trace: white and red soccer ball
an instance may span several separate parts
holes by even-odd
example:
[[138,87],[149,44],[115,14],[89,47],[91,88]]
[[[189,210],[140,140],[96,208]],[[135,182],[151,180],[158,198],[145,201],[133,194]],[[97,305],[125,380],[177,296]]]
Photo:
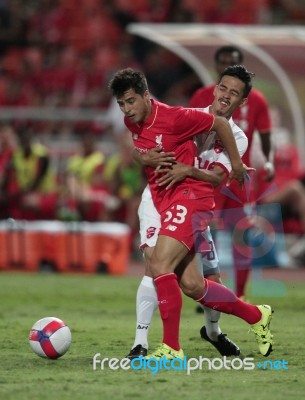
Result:
[[52,359],[56,359],[60,357],[65,354],[68,350],[70,346],[71,342],[71,332],[68,326],[61,319],[54,317],[47,317],[39,320],[34,324],[30,331],[29,335],[29,339],[30,345],[33,351],[39,356],[46,358]]

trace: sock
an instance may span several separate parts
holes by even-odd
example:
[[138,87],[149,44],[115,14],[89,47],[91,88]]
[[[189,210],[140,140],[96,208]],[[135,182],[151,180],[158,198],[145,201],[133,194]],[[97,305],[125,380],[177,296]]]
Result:
[[162,342],[176,350],[180,350],[179,337],[180,318],[182,306],[182,297],[176,274],[172,273],[157,276],[154,280],[156,286],[157,292],[159,309],[163,324],[163,338]]
[[146,276],[145,275],[139,285],[137,293],[136,302],[136,330],[134,343],[132,348],[140,344],[145,348],[148,349],[148,335],[149,329],[153,314],[155,310],[158,306],[158,302],[157,295],[154,283],[153,278]]
[[244,296],[247,283],[252,264],[252,250],[245,247],[242,248],[242,253],[239,247],[233,246],[233,255],[235,270],[235,292],[238,297]]
[[205,306],[203,306],[204,310],[204,314],[205,324],[206,330],[208,337],[214,341],[218,341],[218,335],[221,334],[221,330],[219,326],[219,321],[221,314],[219,311],[210,308]]
[[249,273],[250,273],[250,269],[246,269],[244,270],[236,270],[236,279],[235,277],[236,283],[236,290],[235,290],[237,297],[240,297],[245,296],[245,290],[248,279]]
[[261,313],[259,309],[255,306],[245,302],[238,298],[235,293],[221,284],[208,280],[204,278],[205,284],[205,292],[201,298],[196,301],[200,302],[203,305],[218,311],[234,315],[242,319],[252,325],[260,321],[261,317]]

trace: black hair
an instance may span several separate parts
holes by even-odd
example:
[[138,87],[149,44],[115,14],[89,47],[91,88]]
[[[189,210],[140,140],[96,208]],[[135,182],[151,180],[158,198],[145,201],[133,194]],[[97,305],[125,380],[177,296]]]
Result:
[[221,47],[215,52],[214,59],[215,62],[219,62],[220,58],[221,55],[225,53],[237,53],[238,57],[238,61],[237,62],[241,64],[243,62],[244,56],[242,52],[238,47],[230,45],[226,46],[223,46]]
[[230,66],[226,68],[220,76],[219,81],[220,82],[223,76],[230,76],[238,78],[241,81],[245,84],[244,92],[243,93],[243,97],[246,98],[250,92],[252,88],[252,78],[256,75],[253,73],[248,71],[244,65],[233,65],[235,66]]
[[122,96],[124,93],[130,89],[134,89],[135,93],[139,94],[143,96],[148,87],[145,75],[139,71],[135,71],[130,68],[126,68],[115,73],[108,86],[111,91],[113,96],[117,98]]

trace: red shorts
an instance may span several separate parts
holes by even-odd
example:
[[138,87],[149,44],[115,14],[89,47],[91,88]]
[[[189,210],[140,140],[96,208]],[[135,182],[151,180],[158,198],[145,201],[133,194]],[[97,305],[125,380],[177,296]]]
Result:
[[206,197],[208,198],[182,200],[173,204],[161,214],[161,227],[158,235],[163,235],[171,237],[183,243],[189,250],[193,250],[199,233],[205,231],[213,216],[214,202],[214,197]]

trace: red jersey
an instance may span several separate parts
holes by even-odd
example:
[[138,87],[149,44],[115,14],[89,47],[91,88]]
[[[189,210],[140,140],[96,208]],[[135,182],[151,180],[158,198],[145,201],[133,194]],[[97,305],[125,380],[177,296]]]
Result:
[[[246,104],[237,108],[232,117],[234,121],[245,133],[248,139],[248,148],[241,160],[247,165],[250,166],[250,151],[254,133],[256,130],[263,134],[271,131],[271,121],[267,102],[263,94],[259,91],[253,88],[249,94]],[[205,107],[213,103],[214,97],[213,93],[215,86],[215,84],[199,89],[194,93],[189,103],[190,107],[198,108],[199,107]]]
[[[206,132],[208,134],[214,122],[214,116],[199,110],[180,107],[173,107],[151,99],[153,108],[150,117],[142,125],[131,122],[128,118],[124,119],[125,124],[132,134],[133,141],[136,148],[139,152],[144,153],[148,152],[152,148],[159,147],[165,152],[174,152],[177,161],[189,165],[194,165],[194,160],[198,157],[197,148],[193,140],[195,135]],[[210,183],[198,181],[188,178],[167,190],[163,186],[158,186],[155,182],[158,177],[155,174],[155,169],[151,167],[145,167],[145,171],[152,194],[153,200],[157,210],[160,214],[172,204],[180,200],[197,199],[209,197],[213,197],[213,188]]]

